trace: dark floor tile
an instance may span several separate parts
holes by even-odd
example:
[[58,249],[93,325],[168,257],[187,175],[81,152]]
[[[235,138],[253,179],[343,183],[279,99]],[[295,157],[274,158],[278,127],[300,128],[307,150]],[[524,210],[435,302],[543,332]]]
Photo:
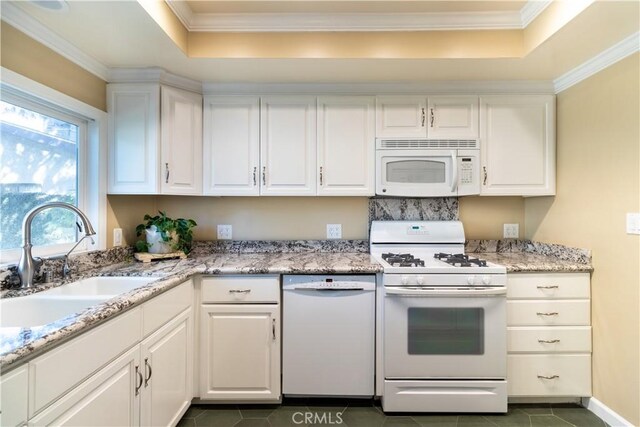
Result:
[[270,427],[271,425],[267,419],[243,419],[237,423],[234,427]]
[[279,408],[279,405],[239,405],[238,407],[243,419],[266,418]]
[[495,424],[483,416],[477,415],[460,415],[458,418],[458,426],[471,427],[495,427]]
[[421,426],[417,422],[410,417],[406,416],[386,416],[382,427],[405,427],[403,426],[412,427],[410,426],[417,427]]
[[386,417],[381,411],[374,407],[353,407],[349,406],[342,415],[342,418],[345,424],[349,427],[379,427],[384,424]]
[[502,415],[485,415],[484,417],[495,425],[503,427],[531,427],[530,416],[518,409],[510,411],[506,414]]
[[413,415],[412,417],[420,426],[427,427],[456,427],[458,420],[458,415]]
[[195,423],[197,427],[232,427],[241,420],[240,410],[236,409],[219,409],[207,409],[195,418]]
[[579,427],[605,427],[604,421],[585,408],[577,406],[575,407],[553,407],[552,410],[554,415],[566,421]]
[[183,417],[184,418],[194,418],[203,413],[206,407],[205,407],[198,405],[191,405],[187,410]]
[[519,404],[515,405],[510,405],[514,410],[518,409],[529,415],[552,415],[551,405],[547,404]]
[[553,415],[533,415],[529,418],[531,418],[531,423],[532,427],[572,427],[573,425]]
[[177,427],[196,427],[195,420],[196,419],[190,418],[183,418],[178,422]]
[[275,410],[269,415],[267,419],[273,427],[300,426],[305,424],[299,421],[304,419],[304,413],[308,410],[306,406],[282,406]]

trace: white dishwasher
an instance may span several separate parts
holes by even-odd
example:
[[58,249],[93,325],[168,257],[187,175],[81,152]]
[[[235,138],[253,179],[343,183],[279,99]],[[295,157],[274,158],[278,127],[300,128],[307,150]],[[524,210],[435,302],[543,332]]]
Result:
[[283,275],[283,379],[282,392],[286,395],[311,396],[336,396],[369,397],[374,395],[375,275]]

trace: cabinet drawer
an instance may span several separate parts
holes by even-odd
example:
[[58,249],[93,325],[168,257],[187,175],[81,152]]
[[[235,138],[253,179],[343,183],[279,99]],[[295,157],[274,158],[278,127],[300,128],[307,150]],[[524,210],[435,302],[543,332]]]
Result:
[[154,298],[142,306],[143,310],[143,336],[147,336],[192,305],[193,299],[193,291],[192,280],[188,281]]
[[110,321],[35,359],[29,363],[29,378],[30,382],[29,405],[30,416],[38,412],[54,400],[132,346],[138,343],[141,338],[142,309],[138,307]]
[[590,326],[590,300],[568,300],[546,301],[525,301],[513,300],[507,302],[507,326],[539,326],[561,325]]
[[580,353],[591,353],[591,327],[585,326],[573,327],[553,326],[551,327],[509,327],[508,330],[507,352],[512,353],[565,353],[569,352]]
[[278,303],[280,298],[280,287],[279,276],[263,276],[246,275],[242,276],[234,276],[206,277],[202,279],[202,303]]
[[508,355],[508,372],[507,376],[509,396],[526,396],[530,397],[559,396],[569,396],[584,397],[591,396],[591,355]]
[[1,426],[17,426],[27,422],[28,414],[28,367],[26,364],[7,373],[3,372],[0,381],[0,396],[1,400],[0,423]]
[[586,299],[590,298],[590,280],[589,273],[578,273],[534,274],[517,273],[508,275],[507,298],[510,299]]

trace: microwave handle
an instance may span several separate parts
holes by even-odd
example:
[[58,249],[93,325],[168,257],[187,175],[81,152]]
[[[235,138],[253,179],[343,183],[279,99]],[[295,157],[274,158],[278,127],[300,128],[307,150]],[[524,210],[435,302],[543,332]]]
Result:
[[458,170],[457,153],[454,151],[451,152],[452,164],[452,176],[453,174],[452,182],[451,193],[455,194],[457,192],[458,182]]

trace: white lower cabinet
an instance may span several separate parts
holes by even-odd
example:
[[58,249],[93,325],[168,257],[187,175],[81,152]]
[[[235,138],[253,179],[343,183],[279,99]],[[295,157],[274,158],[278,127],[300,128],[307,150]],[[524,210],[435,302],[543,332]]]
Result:
[[[281,391],[280,358],[280,331],[279,276],[236,276],[204,278],[202,286],[203,300],[210,302],[200,307],[200,355],[199,396],[201,400],[224,401],[265,401],[276,402],[280,400]],[[204,296],[216,294],[216,300]],[[239,300],[236,295],[242,295],[247,297]],[[214,289],[227,292],[210,292]]]
[[26,364],[7,373],[3,373],[0,379],[0,426],[20,426],[26,423],[28,416],[28,366]]
[[514,273],[508,276],[507,306],[508,346],[508,394],[512,397],[591,397],[591,337],[590,314],[590,273]]

